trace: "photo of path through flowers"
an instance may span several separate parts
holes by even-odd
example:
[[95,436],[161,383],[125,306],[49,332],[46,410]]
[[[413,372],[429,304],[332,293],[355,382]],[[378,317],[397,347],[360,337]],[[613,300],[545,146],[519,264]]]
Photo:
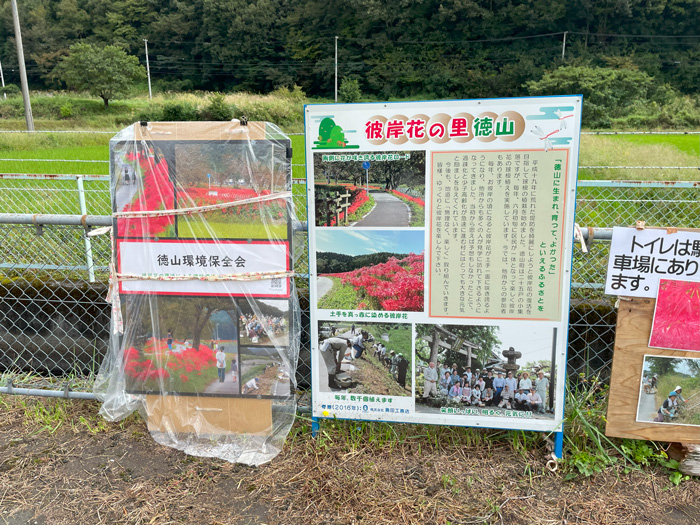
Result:
[[[285,148],[256,147],[232,142],[174,145],[162,142],[145,149],[138,144],[126,143],[120,149],[124,152],[116,159],[118,176],[115,189],[116,212],[153,211],[180,208],[190,208],[244,200],[285,191],[289,184],[288,162],[284,156]],[[284,240],[288,239],[288,199],[274,199],[189,215],[120,219],[118,226],[118,236],[127,237],[222,239],[233,238]]]
[[[128,392],[229,395],[240,394],[240,388],[237,322],[237,305],[232,298],[205,297],[149,296],[127,296],[126,301],[131,320],[124,337],[124,376]],[[225,353],[225,374],[222,382],[217,365],[216,353],[219,349]],[[152,317],[151,312],[157,312],[157,317]]]
[[315,197],[314,204],[316,225],[325,227],[342,226],[362,228],[371,227],[422,227],[425,223],[425,151],[397,152],[359,152],[350,154],[314,153],[314,185]]
[[[139,143],[124,143],[120,147],[123,153],[116,160],[118,177],[115,183],[115,212],[138,212],[170,209],[174,208],[174,186],[170,176],[168,163],[161,149],[157,146],[144,147]],[[162,217],[124,218],[117,221],[119,237],[173,237],[175,220],[171,215]]]
[[374,230],[325,229],[317,230],[316,241],[317,287],[318,309],[331,309],[395,311],[424,311],[424,235],[423,231],[405,230],[392,231]]

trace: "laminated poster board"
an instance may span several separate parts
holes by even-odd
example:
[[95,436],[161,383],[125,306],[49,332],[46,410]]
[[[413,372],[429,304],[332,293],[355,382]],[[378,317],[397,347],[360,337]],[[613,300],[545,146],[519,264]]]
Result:
[[[288,272],[291,268],[291,199],[270,200],[196,214],[116,218],[114,224],[117,272],[137,277],[119,282],[125,329],[121,344],[124,351],[126,392],[145,395],[151,430],[213,434],[227,432],[266,433],[272,429],[272,399],[289,399],[292,369],[285,358],[294,329],[290,278],[249,281],[215,280],[167,280],[171,277],[223,275],[254,272]],[[132,136],[117,137],[111,144],[113,212],[144,212],[212,205],[282,193],[291,189],[291,142],[274,125],[251,121],[244,129],[238,123],[169,123],[135,124]]]
[[[314,416],[550,431],[558,429],[563,418],[570,275],[582,97],[578,96],[534,98],[305,106],[306,152],[309,206],[310,284]],[[529,406],[512,398],[516,388],[535,388]]]
[[620,296],[606,428],[606,435],[615,437],[688,443],[700,443],[700,230],[614,228],[605,291]]

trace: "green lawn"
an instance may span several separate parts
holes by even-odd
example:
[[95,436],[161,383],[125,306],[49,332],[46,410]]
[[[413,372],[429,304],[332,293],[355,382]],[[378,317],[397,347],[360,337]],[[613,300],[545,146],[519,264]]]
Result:
[[352,309],[356,309],[361,300],[351,284],[342,284],[341,279],[334,277],[329,277],[333,282],[333,286],[329,292],[318,301],[318,308],[323,309],[339,309],[343,310]]
[[260,223],[236,223],[196,220],[182,221],[178,221],[178,238],[189,238],[208,239],[215,238],[224,239],[229,238],[287,240],[287,224],[274,224],[267,226]]

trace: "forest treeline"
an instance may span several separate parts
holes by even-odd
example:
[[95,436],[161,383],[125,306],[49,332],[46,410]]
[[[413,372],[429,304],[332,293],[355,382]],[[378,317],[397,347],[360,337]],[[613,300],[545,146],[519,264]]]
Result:
[[[668,84],[680,93],[696,94],[700,81],[700,41],[697,37],[700,3],[683,0],[610,0],[602,3],[590,0],[438,0],[381,2],[366,0],[330,4],[316,0],[26,0],[18,1],[30,83],[36,88],[60,87],[54,68],[73,43],[117,44],[145,64],[144,39],[148,39],[151,73],[159,89],[182,90],[194,89],[267,92],[281,86],[299,85],[309,96],[333,96],[334,40],[338,36],[339,77],[358,81],[362,93],[384,99],[425,97],[438,98],[498,97],[533,94],[526,85],[561,65],[563,32],[567,31],[565,65],[640,70],[661,86]],[[18,81],[10,0],[0,0],[0,56],[8,82]]]
[[317,252],[317,272],[321,274],[349,272],[360,268],[372,266],[385,263],[392,257],[399,259],[405,258],[407,254],[401,254],[385,252],[374,253],[356,256],[330,252]]

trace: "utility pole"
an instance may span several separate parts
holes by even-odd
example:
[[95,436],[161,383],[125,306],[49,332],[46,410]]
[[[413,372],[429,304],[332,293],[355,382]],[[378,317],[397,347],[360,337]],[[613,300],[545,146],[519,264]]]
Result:
[[21,35],[20,25],[16,0],[11,0],[11,4],[14,26],[15,37],[17,50],[22,94],[25,112],[25,118],[28,131],[34,131],[34,126],[30,100],[29,95],[23,49]]
[[148,43],[147,39],[144,39],[145,46],[145,50],[147,69],[148,84],[149,96],[149,100],[153,100],[152,99],[151,78],[150,73],[149,57],[148,52]]
[[566,40],[568,31],[565,31],[563,36],[562,53],[562,62],[564,62],[565,58]]
[[338,36],[335,36],[335,78],[334,99],[337,104],[338,98]]
[[[5,86],[2,64],[0,60],[0,82],[4,90]],[[5,92],[3,90],[3,96],[5,100],[7,97]]]

